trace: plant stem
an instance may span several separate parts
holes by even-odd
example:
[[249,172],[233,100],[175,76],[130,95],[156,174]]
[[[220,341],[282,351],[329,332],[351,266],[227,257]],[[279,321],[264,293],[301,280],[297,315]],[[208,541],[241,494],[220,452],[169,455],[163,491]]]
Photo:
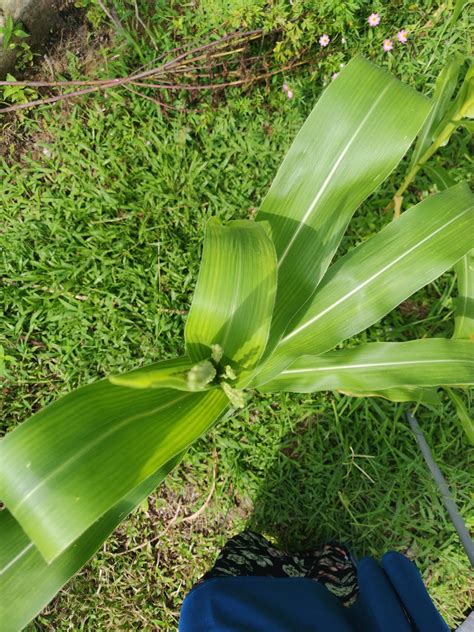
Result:
[[438,136],[422,155],[418,161],[408,173],[399,188],[394,195],[393,201],[394,207],[394,219],[399,218],[403,201],[403,195],[406,190],[418,172],[422,167],[440,147],[448,141],[451,135],[458,126],[458,121],[463,117],[463,112],[461,109],[445,125]]

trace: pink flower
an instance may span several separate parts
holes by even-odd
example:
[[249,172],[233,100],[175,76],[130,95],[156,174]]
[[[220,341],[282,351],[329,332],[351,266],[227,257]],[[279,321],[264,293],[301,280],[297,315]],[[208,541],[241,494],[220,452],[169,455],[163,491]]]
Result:
[[408,33],[404,28],[397,33],[397,38],[400,43],[406,43],[408,38]]
[[294,95],[292,91],[286,82],[284,82],[282,86],[283,91],[286,93],[288,98],[291,99],[292,99]]
[[339,72],[336,72],[332,74],[332,80],[336,79],[339,74]]
[[367,20],[370,27],[375,27],[379,25],[380,21],[380,15],[377,13],[372,13],[368,18]]
[[319,44],[320,42],[321,47],[325,47],[329,44],[330,40],[330,38],[327,34],[323,34],[319,39]]
[[383,43],[383,49],[385,52],[389,52],[393,48],[393,44],[391,40],[389,39],[385,39]]

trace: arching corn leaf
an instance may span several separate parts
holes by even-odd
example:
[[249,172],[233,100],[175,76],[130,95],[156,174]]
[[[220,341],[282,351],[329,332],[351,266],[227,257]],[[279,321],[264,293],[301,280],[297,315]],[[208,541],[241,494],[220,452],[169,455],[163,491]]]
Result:
[[345,395],[355,397],[379,397],[394,402],[414,402],[425,405],[436,406],[440,404],[441,400],[436,389],[432,388],[400,387],[392,387],[394,388],[384,389],[379,391],[375,390],[363,391],[350,391],[340,390],[339,392]]
[[474,248],[456,264],[454,268],[457,277],[458,287],[458,297],[454,299],[454,307],[455,327],[453,337],[474,340]]
[[45,559],[51,562],[66,549],[101,517],[134,489],[197,439],[227,408],[228,400],[220,390],[214,389],[199,394],[167,389],[136,389],[113,385],[105,380],[74,391],[39,412],[6,436],[0,443],[0,497]]
[[167,463],[115,505],[52,562],[48,564],[8,510],[0,511],[0,614],[1,628],[3,632],[16,632],[21,629],[46,606],[59,590],[88,560],[97,550],[118,524],[146,498],[182,458],[182,453]]
[[360,332],[376,322],[409,296],[453,266],[472,247],[472,226],[474,219],[473,197],[467,185],[459,185],[432,196],[404,213],[401,218],[382,229],[379,233],[351,251],[331,267],[316,294],[294,322],[292,331],[283,338],[254,381],[254,385],[261,385],[279,373],[301,355],[318,355],[333,348],[342,341]]
[[423,165],[423,170],[429,177],[436,186],[438,191],[443,191],[450,187],[455,186],[457,183],[447,169],[437,164],[435,165],[431,164],[428,162]]
[[[458,339],[466,339],[474,342],[474,248],[458,262],[454,267],[457,279],[458,291],[458,296],[454,300],[454,312],[455,324],[453,338]],[[474,422],[470,417],[460,395],[451,389],[446,390],[454,405],[461,425],[472,445],[474,445]]]
[[468,439],[473,446],[474,444],[474,421],[467,410],[462,398],[460,396],[458,392],[456,392],[449,388],[445,389],[453,403],[455,407],[458,418],[463,429]]
[[276,289],[276,257],[274,247],[265,224],[246,220],[231,221],[225,226],[212,219],[207,225],[200,274],[185,330],[186,348],[191,359],[196,362],[210,357],[212,350],[220,349],[222,364],[229,362],[241,378],[257,365],[267,343]]
[[438,338],[440,339],[425,339],[396,343],[369,343],[348,349],[333,351],[317,356],[302,356],[268,383],[263,386],[261,390],[272,391],[312,392],[323,390],[337,390],[356,393],[377,391],[410,387],[428,387],[442,385],[450,386],[454,385],[463,386],[474,384],[474,344],[469,341]]
[[458,78],[463,60],[459,60],[455,59],[448,62],[443,68],[437,78],[433,95],[431,109],[418,138],[411,159],[410,168],[415,165],[434,139],[434,133],[450,106],[451,100],[457,85]]
[[363,200],[375,190],[401,160],[422,126],[430,107],[428,100],[384,71],[361,58],[355,58],[341,71],[340,76],[328,86],[299,132],[281,166],[257,216],[257,220],[266,220],[270,224],[278,259],[278,290],[271,335],[270,348],[281,335],[294,315],[313,294],[331,262],[352,215]]

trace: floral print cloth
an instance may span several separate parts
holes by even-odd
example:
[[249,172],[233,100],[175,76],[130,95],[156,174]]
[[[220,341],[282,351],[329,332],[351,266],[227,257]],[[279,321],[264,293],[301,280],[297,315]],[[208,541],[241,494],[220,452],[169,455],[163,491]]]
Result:
[[280,578],[297,577],[305,577],[323,583],[327,589],[337,597],[345,607],[353,604],[358,594],[357,572],[348,550],[342,544],[330,543],[318,550],[291,555],[276,548],[263,536],[250,530],[246,530],[232,538],[227,542],[218,557],[212,569],[203,576],[199,583],[208,579],[216,577],[235,576],[260,576]]

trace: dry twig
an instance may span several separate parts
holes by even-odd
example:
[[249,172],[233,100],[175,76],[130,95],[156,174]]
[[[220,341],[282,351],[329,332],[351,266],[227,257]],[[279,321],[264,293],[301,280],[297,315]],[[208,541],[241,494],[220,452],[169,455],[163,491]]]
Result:
[[124,29],[123,25],[114,9],[109,10],[102,0],[97,0],[98,4],[102,10],[119,31],[123,31]]
[[173,525],[185,522],[191,522],[195,520],[204,513],[204,512],[209,505],[216,487],[217,473],[217,454],[214,452],[214,457],[213,478],[210,491],[205,501],[199,509],[191,515],[182,517],[181,519],[178,518],[181,507],[181,501],[179,501],[173,518],[168,522],[164,530],[155,536],[136,546],[126,550],[113,554],[116,556],[123,556],[141,549],[158,540],[164,536],[170,529]]
[[[38,99],[25,103],[11,105],[0,109],[0,113],[7,113],[83,96],[95,92],[120,87],[124,87],[137,94],[130,86],[150,89],[195,92],[210,90],[215,91],[265,80],[277,74],[308,63],[307,57],[272,70],[258,55],[250,56],[246,59],[240,59],[240,66],[237,70],[228,68],[229,63],[236,64],[235,55],[245,52],[247,46],[256,39],[264,36],[262,28],[250,31],[232,33],[212,42],[185,50],[181,47],[174,48],[175,57],[152,68],[136,70],[128,76],[105,79],[94,79],[63,81],[0,81],[0,86],[9,86],[14,85],[35,88],[61,88],[76,87],[80,89]],[[214,76],[216,68],[221,68],[220,77],[243,74],[241,79],[200,84],[169,82],[176,75],[189,75],[197,80]],[[140,95],[163,108],[173,108],[161,100],[139,92]],[[150,80],[161,77],[164,81],[157,83]],[[197,73],[198,69],[207,70],[207,73]],[[252,71],[248,71],[249,63],[252,67]],[[260,66],[253,68],[260,61]]]

